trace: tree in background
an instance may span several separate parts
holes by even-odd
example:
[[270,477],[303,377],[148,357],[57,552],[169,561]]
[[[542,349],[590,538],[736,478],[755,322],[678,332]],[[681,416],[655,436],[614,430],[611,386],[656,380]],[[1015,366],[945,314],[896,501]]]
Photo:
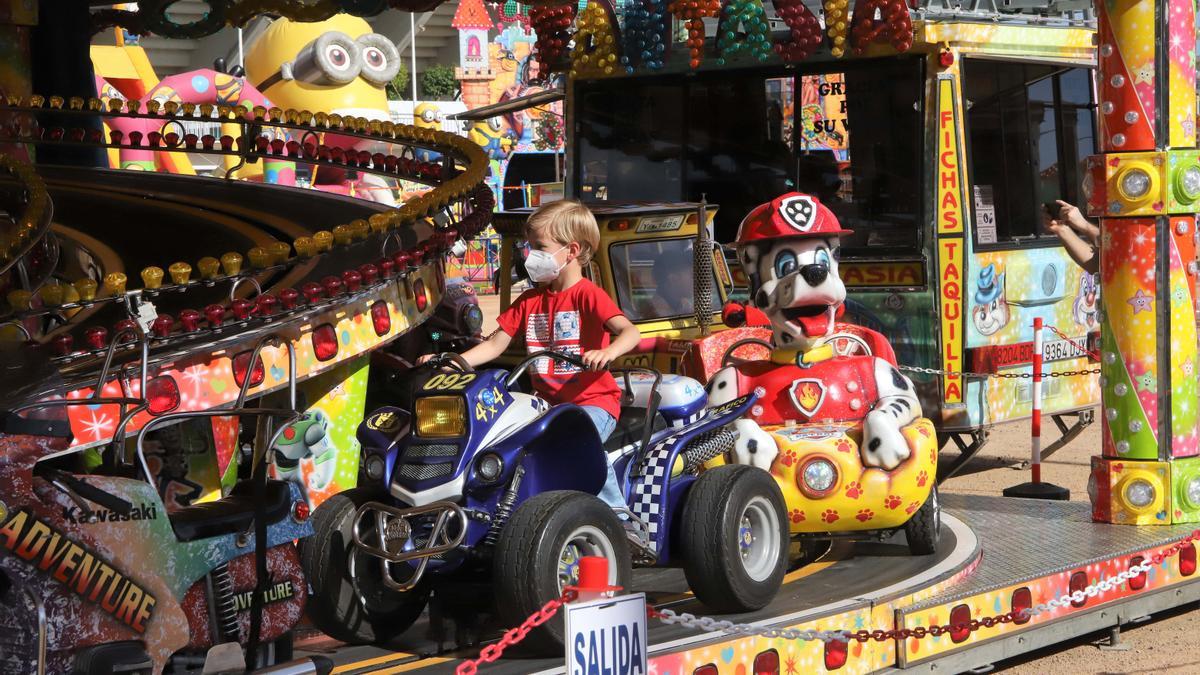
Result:
[[388,100],[407,100],[411,97],[410,82],[410,75],[406,66],[402,62],[396,76],[385,87],[386,93]]
[[455,76],[455,69],[449,65],[437,64],[431,66],[424,70],[420,77],[420,92],[422,100],[454,100],[459,90],[459,84]]

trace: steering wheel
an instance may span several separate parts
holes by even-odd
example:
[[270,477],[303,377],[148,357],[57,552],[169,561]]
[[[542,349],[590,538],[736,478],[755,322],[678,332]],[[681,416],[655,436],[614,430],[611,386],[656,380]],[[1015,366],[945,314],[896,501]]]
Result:
[[843,356],[862,355],[869,356],[873,355],[871,348],[865,340],[861,337],[852,333],[842,332],[838,332],[826,337],[822,340],[820,344],[828,344],[832,345],[835,352],[838,356]]
[[528,367],[536,360],[543,357],[570,364],[578,367],[584,371],[588,368],[579,357],[552,350],[544,350],[533,353],[528,356],[513,368],[505,382],[507,388],[511,390],[513,386]]
[[435,355],[429,360],[417,367],[440,367],[449,366],[461,373],[470,373],[474,372],[474,368],[459,354],[452,352],[444,352]]
[[758,345],[764,347],[769,351],[773,349],[773,345],[765,340],[758,338],[744,338],[733,343],[725,352],[720,363],[722,368],[727,367],[730,363],[733,357],[734,352],[741,347],[749,345]]

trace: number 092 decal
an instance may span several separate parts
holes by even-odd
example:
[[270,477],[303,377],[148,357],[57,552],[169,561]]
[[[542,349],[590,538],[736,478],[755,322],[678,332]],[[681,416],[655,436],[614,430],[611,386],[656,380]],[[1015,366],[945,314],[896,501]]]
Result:
[[439,373],[430,378],[425,384],[423,390],[462,390],[478,376],[473,373]]

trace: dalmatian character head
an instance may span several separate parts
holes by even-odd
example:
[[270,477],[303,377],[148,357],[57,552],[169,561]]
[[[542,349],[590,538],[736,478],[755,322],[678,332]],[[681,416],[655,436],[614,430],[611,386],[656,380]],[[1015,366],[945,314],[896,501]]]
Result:
[[737,241],[739,256],[750,282],[753,304],[765,313],[771,322],[776,347],[808,350],[833,331],[835,320],[847,295],[838,272],[838,257],[840,236],[851,232],[842,228],[835,215],[811,195],[793,192],[781,196],[752,210],[740,225]]

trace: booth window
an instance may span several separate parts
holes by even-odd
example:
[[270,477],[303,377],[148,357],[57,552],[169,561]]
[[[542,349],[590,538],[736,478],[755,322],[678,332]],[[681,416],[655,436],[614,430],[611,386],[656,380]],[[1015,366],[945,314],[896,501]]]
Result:
[[[693,238],[666,239],[617,243],[610,246],[609,255],[619,307],[631,321],[642,321],[694,316]],[[714,275],[712,288],[717,289],[716,264],[714,260]],[[714,312],[720,311],[720,307],[714,307]]]
[[1004,244],[1039,240],[1058,241],[1042,227],[1042,205],[1060,198],[1078,206],[1081,200],[1079,188],[1085,169],[1086,158],[1097,151],[1090,69],[975,59],[964,61],[966,121],[973,192],[965,197],[973,206],[976,242],[981,245]]
[[817,64],[801,72],[772,68],[700,72],[681,81],[658,76],[577,82],[576,99],[577,145],[575,194],[584,199],[675,201],[705,199],[718,206],[714,222],[716,240],[732,242],[742,219],[752,208],[792,189],[818,195],[854,233],[843,242],[843,255],[918,255],[922,219],[923,61],[920,57],[901,57],[842,64]]

